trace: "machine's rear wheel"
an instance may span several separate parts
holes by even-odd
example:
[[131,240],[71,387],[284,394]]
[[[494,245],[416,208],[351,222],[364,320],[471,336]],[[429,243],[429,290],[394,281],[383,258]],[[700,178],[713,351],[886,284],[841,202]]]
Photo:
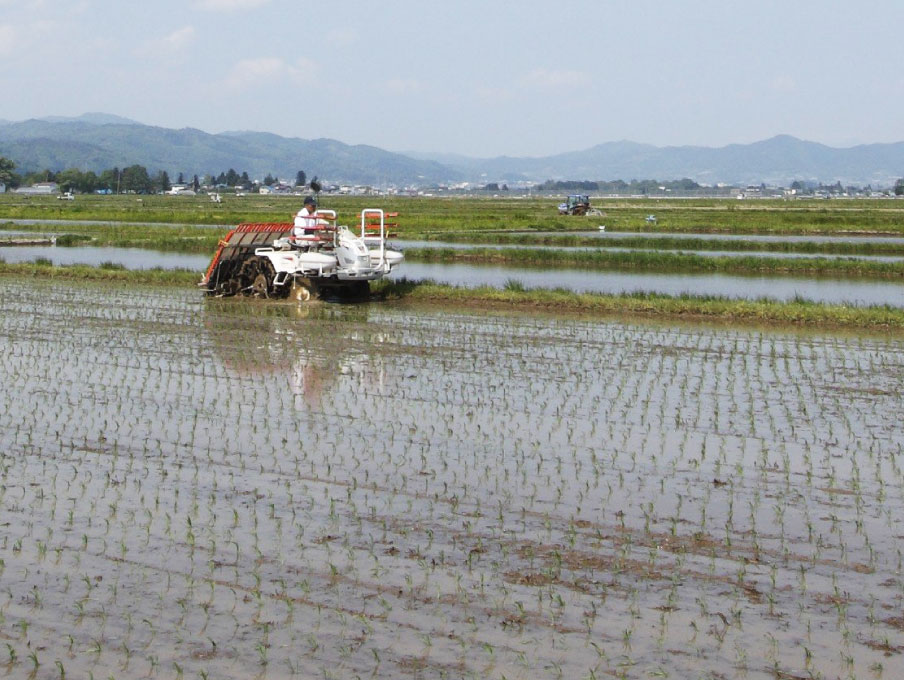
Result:
[[268,298],[272,296],[275,273],[274,267],[270,261],[260,257],[255,256],[248,258],[243,264],[240,273],[241,288],[249,295],[261,298]]
[[252,293],[257,297],[268,298],[268,294],[269,282],[265,273],[261,272],[255,278],[251,287]]
[[224,296],[231,296],[236,295],[240,293],[240,286],[239,282],[234,279],[231,279],[225,282],[224,282],[221,288],[222,294]]

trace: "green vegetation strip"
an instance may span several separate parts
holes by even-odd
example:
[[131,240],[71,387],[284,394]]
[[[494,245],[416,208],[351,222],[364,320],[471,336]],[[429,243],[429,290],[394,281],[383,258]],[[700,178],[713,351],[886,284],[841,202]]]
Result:
[[[468,262],[584,269],[716,273],[855,277],[881,279],[904,278],[904,263],[845,258],[783,258],[748,256],[711,256],[643,249],[631,251],[598,250],[557,250],[541,246],[533,248],[407,248],[405,254],[409,260],[427,262]],[[56,244],[63,246],[133,247],[172,252],[212,254],[225,230],[193,226],[115,225],[66,225],[66,234],[58,235]],[[23,225],[20,231],[35,233],[47,233],[47,225]]]
[[48,279],[106,281],[128,284],[167,285],[187,286],[196,284],[202,276],[199,272],[186,270],[157,268],[145,270],[129,270],[118,264],[106,263],[96,267],[81,264],[64,266],[57,266],[41,259],[30,263],[8,263],[0,262],[0,275]]
[[[465,288],[425,281],[401,280],[395,281],[384,280],[371,285],[374,298],[437,304],[455,304],[522,311],[538,310],[595,315],[623,315],[766,324],[815,326],[833,328],[904,331],[904,309],[887,306],[856,307],[818,303],[801,300],[782,302],[767,300],[747,301],[716,297],[690,296],[673,296],[639,293],[615,295],[605,294],[580,294],[565,290],[528,290],[514,284],[500,290],[489,287]],[[198,272],[182,270],[127,270],[117,265],[87,266],[54,266],[43,262],[12,264],[0,262],[0,275],[4,276],[53,280],[88,280],[133,285],[158,285],[194,287],[200,277]]]
[[512,264],[563,268],[568,267],[601,270],[611,269],[641,271],[730,273],[737,274],[817,275],[869,278],[904,278],[904,262],[886,262],[849,258],[784,258],[745,256],[712,256],[670,252],[587,250],[556,250],[540,248],[470,248],[466,249],[446,248],[409,248],[405,250],[406,260],[427,262],[464,262]]
[[217,229],[205,227],[178,225],[148,225],[92,224],[88,225],[68,224],[59,229],[47,224],[23,225],[8,223],[0,226],[15,231],[44,235],[51,234],[56,235],[56,246],[77,246],[136,248],[170,252],[214,254],[218,242],[227,232],[229,228]]
[[[377,207],[397,213],[401,237],[419,238],[442,232],[484,232],[490,230],[525,230],[549,232],[589,231],[604,223],[609,231],[794,235],[802,234],[904,235],[904,201],[860,199],[829,201],[763,199],[744,201],[729,199],[654,200],[647,198],[593,198],[593,205],[605,213],[601,216],[561,216],[556,209],[563,196],[478,197],[337,196],[321,195],[320,207],[338,211],[340,224],[356,225],[361,209]],[[105,196],[79,195],[72,201],[61,201],[53,197],[27,197],[16,194],[0,194],[0,217],[51,220],[81,220],[208,225],[233,225],[243,222],[289,221],[301,204],[302,196],[251,195],[240,197],[224,192],[221,203],[214,203],[206,196]],[[645,221],[648,214],[656,215],[656,224]]]
[[530,247],[545,246],[560,247],[625,248],[651,250],[670,250],[764,252],[806,254],[857,255],[894,255],[904,256],[904,243],[886,242],[854,242],[838,241],[828,242],[792,240],[792,236],[778,241],[658,236],[622,236],[615,238],[605,238],[576,234],[542,234],[499,232],[448,232],[428,235],[425,240],[493,245],[514,245]]
[[388,299],[461,304],[524,310],[535,309],[596,315],[628,315],[746,323],[899,331],[904,330],[904,309],[887,306],[855,307],[798,300],[783,302],[762,299],[753,301],[701,296],[670,296],[650,293],[612,294],[580,294],[565,290],[520,290],[516,285],[502,290],[488,287],[462,288],[426,281],[401,281],[381,282],[372,290]]

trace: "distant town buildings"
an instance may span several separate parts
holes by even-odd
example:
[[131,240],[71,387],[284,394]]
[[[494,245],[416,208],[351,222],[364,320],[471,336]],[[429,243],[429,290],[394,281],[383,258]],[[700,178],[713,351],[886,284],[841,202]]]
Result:
[[[539,184],[531,181],[434,183],[425,185],[381,186],[332,183],[323,185],[318,191],[326,195],[361,196],[488,196],[525,199],[534,196],[557,196],[577,191],[598,198],[645,198],[649,199],[710,198],[733,198],[739,200],[770,199],[799,199],[887,198],[904,197],[904,178],[893,188],[843,186],[841,182],[830,184],[796,180],[788,186],[761,184],[757,185],[699,184],[690,180],[659,181],[649,180],[625,182],[618,181],[596,182],[584,181],[550,180]],[[173,184],[165,191],[123,189],[122,193],[158,193],[171,196],[226,195],[245,196],[246,192],[278,196],[302,196],[312,193],[310,186],[276,181],[269,184],[256,180],[234,185],[211,182],[202,184],[188,183]],[[43,181],[19,188],[9,187],[9,191],[26,195],[55,195],[67,198],[58,182]],[[89,191],[73,189],[71,183],[63,185],[69,195],[81,193],[114,194],[114,189],[102,188]],[[0,194],[8,189],[0,182]]]

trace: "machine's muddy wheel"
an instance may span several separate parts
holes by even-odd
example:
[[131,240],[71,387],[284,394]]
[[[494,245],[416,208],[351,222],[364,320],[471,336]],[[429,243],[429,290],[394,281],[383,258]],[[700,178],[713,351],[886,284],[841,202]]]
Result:
[[306,277],[299,277],[294,279],[289,292],[289,299],[301,303],[309,302],[317,297],[318,291],[316,284]]
[[262,272],[257,275],[252,283],[251,289],[253,294],[257,297],[265,298],[269,297],[268,293],[269,283],[265,273]]
[[219,294],[225,297],[232,296],[239,294],[241,290],[240,285],[238,281],[234,279],[230,279],[222,284]]
[[241,288],[248,294],[260,298],[270,298],[273,293],[273,282],[275,278],[275,271],[270,261],[260,257],[255,256],[248,258],[243,264],[240,273]]

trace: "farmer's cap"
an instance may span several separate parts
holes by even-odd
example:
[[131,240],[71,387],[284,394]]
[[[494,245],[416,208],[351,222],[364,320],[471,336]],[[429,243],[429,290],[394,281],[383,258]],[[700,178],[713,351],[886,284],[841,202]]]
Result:
[[316,207],[317,204],[313,197],[308,197],[304,198],[303,205],[312,205]]

